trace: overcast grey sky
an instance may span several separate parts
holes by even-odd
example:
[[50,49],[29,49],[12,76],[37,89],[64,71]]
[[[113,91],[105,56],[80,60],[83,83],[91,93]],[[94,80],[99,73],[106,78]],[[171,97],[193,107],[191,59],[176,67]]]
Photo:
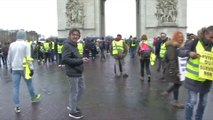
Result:
[[[57,35],[57,0],[0,0],[0,28],[5,29],[17,29],[34,30],[41,34],[48,36],[53,35]],[[124,36],[128,36],[130,34],[135,35],[135,30],[136,26],[135,21],[135,0],[106,0],[106,34],[116,35],[119,31],[119,33],[127,34]],[[206,26],[213,25],[213,16],[211,13],[213,10],[213,0],[188,0],[187,13],[187,20],[188,32],[196,33],[199,28]],[[124,26],[129,29],[120,29],[119,25],[120,26]],[[129,16],[133,16],[129,21],[125,21],[130,19],[124,19]],[[109,15],[110,13],[110,17],[108,17]]]

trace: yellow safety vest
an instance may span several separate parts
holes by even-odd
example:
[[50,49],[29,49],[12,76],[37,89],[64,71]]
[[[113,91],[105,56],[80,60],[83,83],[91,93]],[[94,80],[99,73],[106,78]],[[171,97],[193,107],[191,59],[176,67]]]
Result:
[[55,43],[54,42],[50,42],[52,43],[52,48],[50,49],[54,50],[55,46]]
[[45,42],[44,45],[44,51],[47,52],[50,50],[50,46],[48,42]]
[[154,65],[155,64],[156,56],[153,52],[151,52],[150,59],[151,66],[152,65]]
[[62,45],[58,44],[57,47],[58,53],[61,54],[62,52],[63,45],[61,44]]
[[131,42],[131,47],[135,47],[136,45],[135,41],[136,42],[132,37]]
[[124,50],[123,45],[124,47],[123,43],[124,45],[123,40],[119,40],[119,41],[114,40],[112,43],[112,50],[113,48],[112,53],[114,55],[118,55],[120,51],[121,52],[123,53]]
[[30,76],[31,72],[29,61],[30,62],[34,61],[33,60],[33,58],[31,57],[28,57],[24,58],[22,66],[23,66],[24,70],[24,76],[26,80],[28,80],[32,78],[32,76]]
[[[187,63],[185,75],[186,77],[193,80],[203,82],[207,80],[205,79],[199,78],[199,67],[200,59],[199,57],[194,59],[190,58],[189,59]],[[205,51],[205,49],[200,41],[201,40],[199,40],[196,46],[196,51],[198,54],[204,51]],[[213,52],[213,48],[212,47],[211,52]]]
[[84,51],[83,43],[78,43],[77,46],[79,53],[82,57],[83,54],[83,49]]
[[160,58],[164,58],[166,53],[166,42],[162,44],[161,43],[160,52]]

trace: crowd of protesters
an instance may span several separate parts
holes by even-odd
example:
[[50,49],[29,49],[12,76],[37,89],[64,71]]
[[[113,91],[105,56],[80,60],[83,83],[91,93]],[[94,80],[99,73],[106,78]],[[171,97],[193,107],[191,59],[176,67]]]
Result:
[[[131,36],[127,39],[123,38],[121,34],[117,34],[116,38],[108,37],[101,37],[97,38],[95,37],[80,39],[80,30],[76,29],[70,30],[69,35],[67,39],[49,39],[42,41],[43,40],[38,41],[34,47],[31,42],[26,40],[25,31],[19,31],[17,34],[17,40],[11,44],[7,42],[0,44],[0,56],[1,58],[0,67],[9,68],[12,72],[12,77],[14,86],[13,91],[13,97],[15,105],[15,110],[17,113],[21,111],[19,103],[19,86],[20,80],[18,76],[24,76],[22,61],[15,61],[18,59],[25,59],[23,58],[30,56],[36,60],[41,65],[56,63],[60,68],[65,66],[67,75],[68,75],[70,84],[70,99],[68,108],[70,112],[69,116],[78,119],[83,117],[81,110],[77,107],[77,103],[82,95],[85,87],[82,76],[83,72],[83,64],[89,63],[89,60],[97,60],[99,57],[101,61],[106,60],[106,54],[110,54],[115,59],[114,68],[114,73],[116,77],[129,77],[129,76],[125,68],[125,60],[129,52],[130,60],[138,58],[140,62],[140,80],[142,81],[146,80],[151,84],[152,72],[149,66],[156,64],[156,71],[161,73],[160,81],[164,82],[168,81],[174,84],[168,87],[165,91],[161,93],[162,96],[166,96],[172,92],[173,92],[175,103],[172,105],[176,108],[181,109],[185,108],[185,120],[191,120],[193,115],[194,106],[197,104],[197,110],[195,116],[196,120],[202,120],[204,111],[207,103],[207,97],[210,90],[213,79],[205,79],[205,76],[198,76],[199,70],[200,57],[203,53],[201,51],[212,53],[213,51],[213,25],[198,31],[197,35],[190,33],[186,35],[187,39],[184,38],[185,35],[179,31],[174,32],[170,39],[164,31],[151,40],[144,34],[139,38]],[[185,80],[183,83],[180,79],[180,73],[178,65],[178,57],[189,57],[186,65]],[[179,102],[179,90],[182,84],[188,89],[188,97],[187,102],[185,105]],[[26,82],[31,96],[32,102],[36,102],[40,100],[41,96],[38,94],[34,93],[34,89],[32,83],[28,80]],[[33,64],[30,68],[31,75],[33,75]],[[146,69],[147,78],[144,73]],[[29,48],[26,52],[24,48]],[[26,57],[25,52],[28,53]],[[21,46],[23,47],[16,47]]]

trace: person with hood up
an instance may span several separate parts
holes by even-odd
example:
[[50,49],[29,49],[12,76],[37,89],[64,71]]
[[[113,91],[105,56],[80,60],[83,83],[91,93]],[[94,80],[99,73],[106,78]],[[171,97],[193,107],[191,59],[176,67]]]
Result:
[[[26,75],[23,65],[24,67],[23,61],[29,57],[31,57],[31,48],[29,43],[25,42],[26,38],[26,32],[22,30],[19,30],[17,33],[16,37],[17,39],[16,41],[10,44],[8,54],[8,67],[11,71],[12,75],[13,89],[13,100],[15,104],[15,112],[17,113],[21,112],[20,108],[19,91],[21,79],[21,77],[23,77],[25,81],[29,92],[31,97],[32,103],[37,102],[40,100],[41,96],[40,94],[36,94],[34,91],[34,88],[32,83],[32,79],[26,79]],[[29,62],[31,71],[30,72],[30,76],[32,76],[34,72],[33,71],[33,66],[32,62]]]

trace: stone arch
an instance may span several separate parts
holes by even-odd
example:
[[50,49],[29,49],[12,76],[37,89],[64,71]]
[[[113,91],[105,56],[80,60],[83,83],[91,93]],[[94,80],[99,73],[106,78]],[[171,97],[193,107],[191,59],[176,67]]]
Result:
[[[157,35],[161,32],[166,32],[170,36],[174,31],[178,30],[186,33],[186,12],[187,0],[135,0],[136,4],[136,33],[138,37],[143,34],[147,34],[151,38]],[[59,37],[67,37],[67,33],[69,29],[74,28],[79,28],[82,32],[82,36],[105,36],[105,13],[104,9],[106,0],[57,0],[58,16],[58,33]],[[162,9],[161,8],[164,4],[168,6]]]

